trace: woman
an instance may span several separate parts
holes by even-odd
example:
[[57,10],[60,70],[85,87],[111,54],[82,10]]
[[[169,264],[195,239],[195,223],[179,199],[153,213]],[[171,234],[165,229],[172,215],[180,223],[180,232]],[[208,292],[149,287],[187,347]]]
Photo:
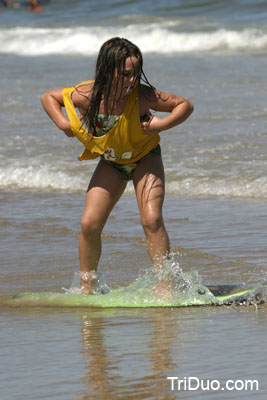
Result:
[[[101,253],[101,234],[110,213],[124,191],[128,180],[133,179],[142,225],[144,230],[148,252],[152,263],[158,262],[169,255],[170,246],[162,215],[165,188],[164,173],[159,142],[159,132],[169,129],[185,121],[193,111],[193,106],[189,101],[179,96],[158,90],[150,85],[143,71],[143,57],[138,47],[126,39],[116,37],[105,42],[99,51],[94,80],[81,83],[73,88],[57,89],[43,93],[42,100],[43,108],[60,130],[70,137],[76,136],[83,144],[85,149],[78,159],[82,160],[93,159],[100,156],[100,160],[90,181],[86,197],[84,213],[82,219],[79,246],[81,293],[95,293],[97,277],[96,271]],[[151,114],[150,110],[169,113],[165,117],[161,118]],[[62,113],[62,107],[66,108],[68,118]]]

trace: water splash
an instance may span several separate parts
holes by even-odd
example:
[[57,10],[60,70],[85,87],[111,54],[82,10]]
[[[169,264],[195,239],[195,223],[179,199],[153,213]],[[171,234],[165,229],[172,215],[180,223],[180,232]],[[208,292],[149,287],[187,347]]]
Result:
[[[174,307],[178,306],[207,305],[257,305],[266,302],[267,287],[260,284],[258,288],[252,287],[250,291],[245,290],[236,296],[234,294],[229,297],[216,297],[209,288],[202,283],[202,279],[196,270],[183,272],[179,264],[175,259],[175,254],[172,254],[169,258],[157,263],[153,266],[141,271],[137,279],[132,283],[125,287],[121,287],[112,291],[106,283],[104,273],[98,273],[97,289],[94,296],[90,296],[90,305],[94,304],[103,307],[156,307],[169,306]],[[79,279],[80,275],[76,272],[70,289],[63,289],[67,294],[74,295],[82,295]]]
[[[94,295],[101,295],[105,294],[104,298],[109,302],[120,304],[124,306],[131,306],[150,305],[157,306],[167,305],[174,306],[178,304],[203,304],[203,302],[216,304],[217,300],[207,287],[202,284],[202,280],[197,271],[183,272],[179,264],[175,259],[175,254],[172,254],[169,258],[157,263],[153,266],[141,271],[139,276],[134,282],[127,286],[112,291],[106,283],[104,272],[98,272],[97,277],[97,287]],[[75,294],[82,295],[83,293],[80,283],[80,275],[77,271],[74,276],[70,289],[62,288],[66,294]]]
[[[106,281],[106,277],[104,272],[98,272],[97,275],[96,288],[92,294],[96,295],[99,294],[106,294],[110,292],[111,288],[107,285]],[[75,271],[72,283],[69,289],[67,289],[63,287],[62,290],[67,294],[83,294],[83,288],[80,287],[80,273],[76,272]]]
[[182,303],[186,304],[187,302],[198,304],[198,303],[209,302],[216,303],[217,301],[215,297],[206,286],[202,285],[202,281],[197,271],[183,272],[178,262],[174,260],[174,255],[171,255],[169,259],[165,259],[160,263],[156,263],[151,269],[151,267],[142,271],[136,281],[132,284],[122,289],[121,294],[129,301],[138,303],[141,299],[145,303],[162,304],[166,303],[171,304]]

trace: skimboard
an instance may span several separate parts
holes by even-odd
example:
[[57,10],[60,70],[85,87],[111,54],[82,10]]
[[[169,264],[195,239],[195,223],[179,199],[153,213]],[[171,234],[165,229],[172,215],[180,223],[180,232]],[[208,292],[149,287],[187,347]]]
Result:
[[183,291],[170,297],[166,296],[162,296],[154,291],[152,287],[145,287],[136,281],[128,286],[112,290],[105,294],[87,295],[67,293],[45,292],[29,292],[10,295],[0,296],[0,307],[64,307],[87,308],[95,307],[98,308],[119,308],[172,307],[201,306],[215,306],[237,304],[258,304],[266,302],[267,294],[267,285],[250,286],[240,285],[202,285],[188,291]]

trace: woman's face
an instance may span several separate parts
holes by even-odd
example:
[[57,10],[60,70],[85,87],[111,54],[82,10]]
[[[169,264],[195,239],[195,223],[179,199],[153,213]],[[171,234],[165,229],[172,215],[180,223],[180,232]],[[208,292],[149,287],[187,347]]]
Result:
[[139,60],[135,57],[130,57],[126,59],[125,64],[125,68],[122,67],[118,74],[118,69],[115,73],[114,78],[114,80],[119,82],[118,83],[117,93],[119,97],[124,97],[129,95],[133,90],[139,82],[139,70],[140,72]]

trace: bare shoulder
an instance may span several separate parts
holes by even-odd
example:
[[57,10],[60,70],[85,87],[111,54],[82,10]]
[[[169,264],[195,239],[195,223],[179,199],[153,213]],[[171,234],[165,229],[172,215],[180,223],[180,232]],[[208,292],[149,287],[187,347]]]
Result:
[[141,84],[140,83],[139,90],[139,102],[144,103],[152,103],[156,101],[156,94],[157,90],[154,87]]
[[75,107],[85,109],[87,108],[90,100],[93,87],[93,82],[89,82],[91,83],[86,83],[82,85],[77,85],[71,95],[71,99]]

